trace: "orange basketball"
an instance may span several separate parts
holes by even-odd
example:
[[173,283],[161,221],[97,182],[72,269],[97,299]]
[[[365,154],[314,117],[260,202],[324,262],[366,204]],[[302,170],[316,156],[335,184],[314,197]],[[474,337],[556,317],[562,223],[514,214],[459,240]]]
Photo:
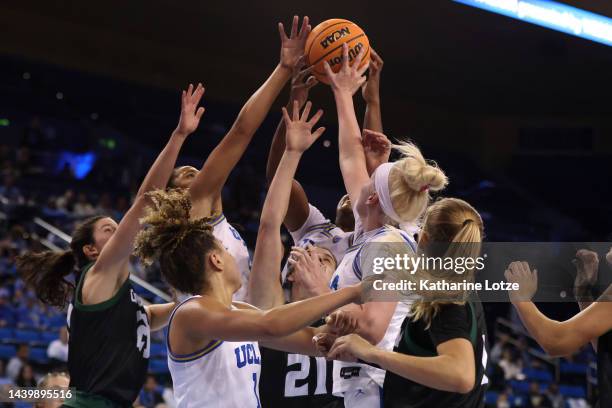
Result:
[[346,43],[349,48],[349,62],[351,66],[355,58],[362,48],[365,52],[360,67],[369,64],[370,56],[370,48],[368,39],[363,30],[353,22],[342,19],[331,19],[323,22],[316,26],[308,36],[305,49],[306,53],[307,63],[314,66],[313,73],[318,80],[329,85],[329,81],[326,76],[323,63],[327,61],[334,72],[338,72],[342,64],[342,45]]

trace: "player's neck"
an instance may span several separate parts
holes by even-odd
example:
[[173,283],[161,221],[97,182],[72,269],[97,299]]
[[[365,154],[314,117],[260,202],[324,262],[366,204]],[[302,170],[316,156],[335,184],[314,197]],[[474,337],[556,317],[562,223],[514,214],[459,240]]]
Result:
[[230,307],[234,291],[231,286],[227,284],[220,279],[212,279],[209,282],[208,288],[200,294],[204,297],[214,298],[221,303]]
[[363,220],[363,230],[366,232],[374,230],[384,225],[384,215],[379,211],[372,209],[368,209],[368,214]]

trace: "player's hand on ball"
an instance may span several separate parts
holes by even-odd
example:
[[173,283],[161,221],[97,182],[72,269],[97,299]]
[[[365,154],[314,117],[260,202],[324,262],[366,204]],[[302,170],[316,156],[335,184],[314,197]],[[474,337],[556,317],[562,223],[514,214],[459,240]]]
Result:
[[304,57],[301,57],[294,68],[291,84],[290,99],[290,103],[296,100],[298,101],[298,105],[301,110],[308,98],[309,90],[313,87],[318,84],[318,80],[314,76],[310,75],[314,68],[313,66],[304,69],[305,62],[304,61]]
[[205,109],[204,107],[198,107],[201,99],[204,93],[205,89],[200,82],[194,90],[193,84],[190,84],[187,90],[182,90],[181,105],[181,111],[179,121],[175,133],[185,137],[194,132],[198,126]]
[[310,147],[325,131],[325,127],[319,127],[313,134],[312,129],[321,118],[323,112],[320,108],[310,120],[308,120],[312,105],[311,101],[307,101],[300,118],[300,114],[297,101],[294,101],[293,108],[292,117],[289,116],[286,108],[282,107],[283,116],[286,127],[286,151],[302,153]]
[[531,271],[529,264],[526,262],[515,261],[510,264],[506,270],[504,275],[508,283],[518,283],[519,287],[518,290],[509,290],[509,296],[512,303],[516,302],[531,301],[537,290],[538,283],[537,280],[537,270]]
[[368,68],[367,64],[360,69],[357,67],[359,67],[364,56],[364,50],[361,49],[351,67],[349,64],[349,59],[348,46],[343,43],[342,62],[342,68],[336,73],[334,73],[328,63],[325,60],[324,68],[332,88],[335,93],[347,93],[352,95],[365,83],[366,79],[364,75]]
[[362,86],[362,96],[366,103],[370,104],[372,103],[380,103],[380,96],[379,92],[380,88],[380,76],[384,63],[381,57],[371,48],[368,79]]
[[345,336],[340,337],[335,341],[327,355],[328,359],[340,360],[350,362],[355,362],[360,359],[368,362],[370,354],[376,348],[374,346],[357,334],[350,334]]
[[280,65],[285,68],[292,70],[298,61],[304,54],[304,50],[307,38],[311,30],[308,15],[303,18],[301,27],[298,33],[299,18],[296,14],[293,19],[290,35],[287,36],[283,23],[278,23],[278,27],[281,40]]

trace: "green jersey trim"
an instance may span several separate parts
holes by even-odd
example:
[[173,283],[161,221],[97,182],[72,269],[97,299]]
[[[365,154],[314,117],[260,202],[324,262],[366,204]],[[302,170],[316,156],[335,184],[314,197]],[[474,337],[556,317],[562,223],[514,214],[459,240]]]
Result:
[[109,299],[100,303],[88,305],[82,303],[82,286],[85,279],[86,273],[90,270],[94,263],[90,263],[83,268],[77,287],[75,299],[75,309],[82,311],[100,311],[108,309],[116,304],[121,297],[128,288],[129,286],[129,278],[125,280],[125,281],[119,289],[116,294]]

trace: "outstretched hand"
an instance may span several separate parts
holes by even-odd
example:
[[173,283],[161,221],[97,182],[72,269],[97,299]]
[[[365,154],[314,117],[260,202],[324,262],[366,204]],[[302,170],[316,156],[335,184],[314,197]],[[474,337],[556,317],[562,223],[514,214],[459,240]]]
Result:
[[334,93],[347,93],[352,96],[365,82],[366,78],[364,75],[368,68],[367,64],[359,69],[361,62],[365,54],[363,47],[356,57],[352,65],[349,65],[349,52],[347,44],[343,44],[342,55],[342,65],[340,70],[336,73],[333,72],[327,61],[324,62],[324,68]]
[[573,263],[576,267],[577,273],[575,280],[575,286],[577,290],[581,290],[586,289],[596,284],[598,275],[599,262],[599,258],[596,252],[585,249],[579,249],[576,254],[576,259],[574,259]]
[[312,104],[309,100],[305,106],[300,117],[298,102],[294,101],[292,116],[291,119],[286,108],[282,107],[283,116],[286,127],[286,151],[290,151],[302,153],[308,149],[325,131],[325,127],[320,127],[312,134],[312,129],[321,118],[323,112],[320,108],[310,120],[307,120],[311,110]]
[[181,103],[181,111],[179,121],[175,133],[185,137],[194,132],[198,126],[205,109],[204,107],[198,107],[201,99],[204,93],[205,89],[200,82],[194,90],[193,84],[190,84],[187,90],[182,90]]
[[362,96],[366,103],[376,103],[380,102],[380,77],[384,62],[380,56],[371,48],[370,57],[369,72],[367,81],[362,86]]
[[531,301],[537,290],[538,282],[537,270],[532,270],[527,262],[514,261],[509,265],[504,274],[504,275],[508,283],[518,283],[518,290],[509,290],[509,295],[511,302],[526,302]]
[[278,28],[281,40],[280,64],[284,68],[292,70],[298,61],[304,54],[306,40],[311,30],[308,15],[303,18],[301,27],[298,34],[299,17],[296,14],[293,19],[291,30],[289,37],[287,35],[283,23],[278,22]]

